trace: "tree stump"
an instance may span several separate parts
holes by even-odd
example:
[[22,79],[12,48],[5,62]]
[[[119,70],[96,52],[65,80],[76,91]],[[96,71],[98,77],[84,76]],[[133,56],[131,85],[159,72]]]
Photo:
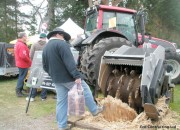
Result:
[[101,102],[105,107],[105,109],[102,114],[103,114],[104,119],[106,119],[108,121],[131,121],[135,119],[137,115],[136,111],[128,106],[128,104],[124,103],[119,99],[114,98],[110,96],[108,96],[108,97],[102,100]]

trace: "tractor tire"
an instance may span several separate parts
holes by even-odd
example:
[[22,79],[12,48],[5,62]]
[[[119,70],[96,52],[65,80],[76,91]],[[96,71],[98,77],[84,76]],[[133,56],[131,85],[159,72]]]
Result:
[[88,49],[87,48],[83,51],[80,61],[80,70],[84,75],[85,80],[88,82],[87,77],[87,68],[86,70],[87,62],[87,58],[89,55]]
[[167,73],[171,75],[172,83],[176,84],[180,83],[180,54],[171,52],[167,53],[166,54],[167,69]]
[[87,75],[89,82],[94,86],[98,85],[97,84],[98,77],[99,73],[101,58],[104,55],[105,51],[115,51],[115,49],[119,48],[123,45],[133,46],[132,45],[130,42],[123,38],[119,37],[108,37],[110,38],[106,38],[101,40],[96,44],[95,44],[91,50],[90,49],[89,56],[87,58],[87,66],[86,64]]

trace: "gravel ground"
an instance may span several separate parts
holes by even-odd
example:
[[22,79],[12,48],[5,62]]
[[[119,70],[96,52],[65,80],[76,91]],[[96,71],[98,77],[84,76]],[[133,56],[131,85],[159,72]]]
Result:
[[23,112],[21,109],[5,108],[1,108],[0,112],[0,130],[56,130],[58,129],[54,127],[55,121],[55,117],[56,116],[52,115],[46,117],[42,117],[37,119],[38,118],[33,118],[27,114],[25,114],[25,108]]

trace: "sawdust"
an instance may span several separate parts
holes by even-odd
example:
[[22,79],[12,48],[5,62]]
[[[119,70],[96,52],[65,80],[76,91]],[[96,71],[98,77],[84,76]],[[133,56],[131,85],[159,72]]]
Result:
[[[133,116],[134,119],[132,120],[131,114],[130,116],[127,111],[126,115],[127,113],[127,118],[124,118],[125,115],[121,113],[122,114],[116,114],[119,115],[123,116],[119,118],[118,121],[110,121],[105,119],[108,118],[112,119],[110,115],[105,113],[99,114],[98,116],[94,117],[88,112],[85,113],[84,119],[80,121],[80,122],[92,125],[102,129],[103,130],[119,130],[124,129],[122,130],[131,129],[135,130],[138,129],[164,129],[175,129],[180,130],[180,116],[176,113],[171,111],[165,102],[165,98],[164,97],[160,99],[159,99],[157,104],[156,105],[160,115],[160,117],[158,121],[154,121],[148,118],[144,112],[141,113],[134,118],[134,115]],[[117,108],[115,108],[115,109],[119,108],[123,109],[123,113],[125,108],[126,110],[134,113],[133,110],[123,103],[120,102],[122,101],[117,101],[114,99],[110,97],[108,97],[108,98],[101,101],[101,104],[104,104],[109,103],[110,100],[112,100],[112,104],[119,102],[122,106],[120,107],[119,104]],[[112,105],[113,107],[110,107],[111,105],[109,107],[108,105],[108,110],[105,112],[110,111],[112,111],[113,115],[114,117],[114,114],[119,110],[114,110],[113,108],[116,105]],[[117,118],[112,118],[115,119]]]

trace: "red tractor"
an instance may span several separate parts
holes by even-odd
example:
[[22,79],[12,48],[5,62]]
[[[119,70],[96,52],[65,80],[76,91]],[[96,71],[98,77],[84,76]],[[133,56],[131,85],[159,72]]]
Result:
[[176,49],[175,45],[170,42],[150,36],[151,35],[145,35],[145,19],[146,17],[144,11],[138,12],[135,10],[119,7],[110,6],[104,5],[94,5],[93,7],[89,7],[86,12],[85,28],[84,29],[85,33],[85,37],[81,36],[73,41],[72,44],[80,53],[79,64],[80,69],[85,75],[89,83],[94,86],[97,86],[97,81],[99,73],[99,67],[101,59],[106,50],[114,52],[118,48],[119,48],[123,45],[133,46],[137,47],[141,47],[145,44],[152,48],[155,48],[160,45],[164,47],[166,51],[166,57],[168,64],[167,68],[167,72],[172,75],[172,81],[175,83],[179,82],[180,78],[180,56],[176,53]]

